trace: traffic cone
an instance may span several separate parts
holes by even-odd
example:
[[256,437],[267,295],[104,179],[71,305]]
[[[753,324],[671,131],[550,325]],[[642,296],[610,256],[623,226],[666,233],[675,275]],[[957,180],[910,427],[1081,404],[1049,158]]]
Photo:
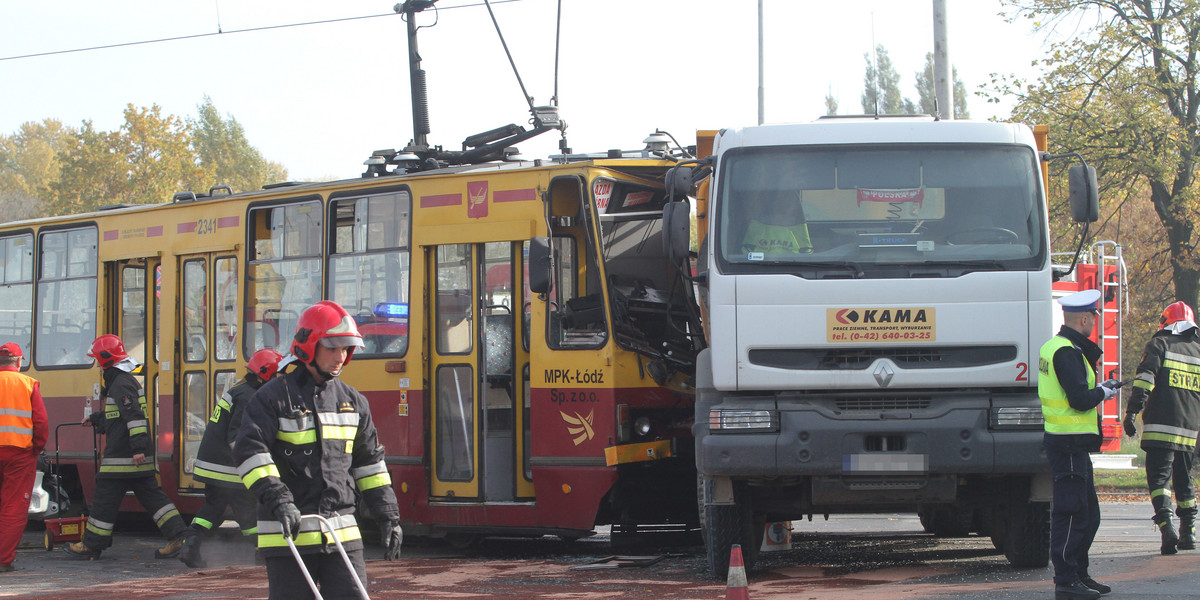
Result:
[[731,549],[727,580],[726,600],[749,600],[747,579],[740,545],[734,544]]

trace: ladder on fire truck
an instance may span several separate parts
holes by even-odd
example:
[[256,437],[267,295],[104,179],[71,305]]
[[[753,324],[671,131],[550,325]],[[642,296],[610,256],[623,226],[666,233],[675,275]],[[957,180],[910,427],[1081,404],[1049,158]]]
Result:
[[[1121,245],[1113,241],[1096,241],[1085,251],[1080,253],[1076,270],[1066,278],[1054,283],[1055,297],[1087,289],[1096,289],[1101,292],[1100,314],[1092,338],[1104,350],[1098,375],[1099,379],[1121,379],[1123,371],[1122,352],[1123,321],[1128,304],[1127,273],[1123,258]],[[1103,450],[1108,451],[1120,449],[1122,405],[1118,400],[1104,402],[1098,407],[1102,424]],[[1064,271],[1073,253],[1055,253],[1052,257],[1056,265],[1061,265]]]

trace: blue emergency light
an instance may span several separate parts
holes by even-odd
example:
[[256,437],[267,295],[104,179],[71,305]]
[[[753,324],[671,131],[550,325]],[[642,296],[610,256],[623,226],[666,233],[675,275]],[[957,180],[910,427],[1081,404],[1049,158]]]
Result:
[[385,303],[375,304],[374,311],[375,316],[381,318],[407,318],[409,315],[409,305],[406,303]]

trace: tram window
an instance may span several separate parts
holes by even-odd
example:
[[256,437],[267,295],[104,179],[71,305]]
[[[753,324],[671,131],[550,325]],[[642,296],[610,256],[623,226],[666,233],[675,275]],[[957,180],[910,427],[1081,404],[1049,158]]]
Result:
[[[0,238],[0,339],[17,343],[20,347],[24,356],[29,357],[32,330],[33,298],[33,252],[32,233]],[[24,367],[30,364],[26,357]]]
[[[575,238],[570,236],[555,236],[552,243],[555,260],[552,285],[554,289],[553,301],[550,305],[550,345],[554,348],[576,348],[601,346],[607,338],[606,323],[602,297],[596,283],[579,279],[580,267]],[[581,283],[585,288],[580,294]]]
[[208,382],[206,373],[202,371],[187,372],[184,377],[184,409],[183,454],[187,459],[184,466],[184,471],[190,474],[204,433],[209,415]]
[[437,443],[436,464],[438,479],[444,481],[469,481],[473,479],[475,434],[472,367],[465,365],[446,365],[437,370]]
[[233,371],[219,371],[214,374],[214,379],[215,385],[213,398],[214,402],[221,397],[231,389],[237,381],[237,374]]
[[404,355],[408,346],[408,319],[410,272],[409,230],[411,226],[411,197],[407,190],[395,193],[340,199],[331,202],[331,249],[328,297],[343,306],[355,319],[366,346],[355,355]]
[[90,367],[93,360],[85,355],[96,335],[97,281],[97,231],[95,226],[77,229],[53,231],[41,234],[39,256],[40,270],[36,288],[38,321],[35,334],[35,363],[42,367],[67,366]]
[[473,294],[471,263],[471,245],[467,244],[441,245],[437,249],[436,281],[437,351],[443,354],[465,354],[470,352],[473,346],[472,332]]
[[201,362],[207,360],[207,309],[208,305],[207,278],[207,270],[204,260],[189,260],[184,263],[183,280],[183,321],[184,357],[187,362]]
[[262,348],[271,348],[285,354],[290,351],[290,345],[300,313],[321,298],[321,219],[320,202],[314,200],[281,206],[269,206],[251,209],[247,222],[250,246],[254,249],[254,255],[249,257],[246,272],[246,297],[243,326],[244,352],[247,357]]
[[215,359],[219,361],[231,361],[236,359],[236,351],[237,319],[236,306],[238,291],[238,284],[236,259],[232,257],[222,257],[214,260],[215,303],[216,311],[215,315],[214,346]]
[[129,356],[140,362],[145,362],[145,331],[147,314],[145,303],[146,289],[145,285],[146,271],[144,267],[138,266],[126,266],[121,269],[121,292],[122,296],[121,309],[121,331],[120,335]]

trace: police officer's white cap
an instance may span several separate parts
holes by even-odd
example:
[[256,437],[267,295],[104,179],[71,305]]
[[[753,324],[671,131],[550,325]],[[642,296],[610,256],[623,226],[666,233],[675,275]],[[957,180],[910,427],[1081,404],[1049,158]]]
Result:
[[1071,294],[1058,300],[1064,312],[1090,312],[1098,310],[1098,303],[1101,298],[1100,290],[1090,289]]

